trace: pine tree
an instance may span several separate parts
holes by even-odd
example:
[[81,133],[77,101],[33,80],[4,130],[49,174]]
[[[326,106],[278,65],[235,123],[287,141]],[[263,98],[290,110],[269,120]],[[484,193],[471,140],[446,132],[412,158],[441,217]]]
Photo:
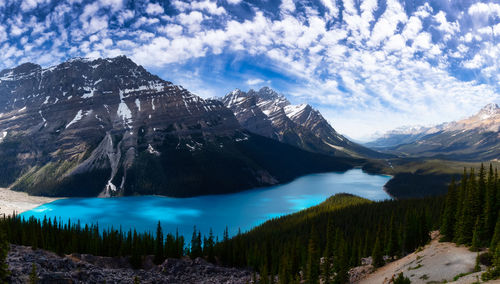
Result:
[[7,280],[10,274],[10,273],[7,262],[6,261],[8,253],[10,246],[6,238],[5,231],[0,229],[0,283],[7,283]]
[[155,250],[154,263],[158,265],[162,263],[165,259],[164,254],[164,239],[162,229],[160,222],[161,221],[158,221],[156,234],[155,245]]
[[464,217],[463,219],[465,203],[467,195],[467,186],[468,182],[467,177],[468,179],[466,167],[464,170],[460,183],[457,194],[457,208],[455,216],[456,223],[455,221],[454,238],[454,242],[461,243],[463,236],[463,231],[465,230],[464,225]]
[[332,282],[330,281],[332,274],[332,263],[334,251],[335,231],[332,219],[328,218],[327,224],[326,239],[326,244],[325,249],[323,255],[324,258],[321,267],[321,272],[323,281],[327,284]]
[[203,256],[202,255],[202,251],[201,234],[199,231],[197,233],[196,226],[194,226],[194,228],[191,243],[191,247],[190,256],[192,259]]
[[207,260],[210,262],[214,263],[215,261],[215,256],[214,247],[215,243],[214,242],[214,238],[212,228],[210,228],[209,237],[204,243],[204,252],[207,257]]
[[477,211],[478,203],[477,185],[476,178],[474,173],[474,169],[472,167],[467,181],[465,199],[463,207],[461,219],[462,219],[459,235],[458,243],[463,244],[470,245],[472,240],[473,229],[475,224],[475,217],[478,215],[474,213]]
[[142,267],[142,260],[139,245],[139,238],[136,231],[134,230],[133,236],[132,239],[132,254],[130,260],[130,262],[132,266],[134,269],[138,269]]
[[494,233],[496,217],[496,201],[497,203],[496,196],[496,191],[497,183],[494,175],[493,168],[492,164],[490,163],[489,171],[488,174],[484,209],[484,232],[483,239],[487,240],[486,239]]
[[470,250],[473,251],[478,251],[481,245],[480,234],[480,217],[478,216],[475,223],[473,234]]
[[338,243],[338,247],[336,249],[336,255],[334,265],[336,274],[334,279],[334,283],[338,284],[342,284],[348,282],[349,278],[348,274],[349,266],[349,261],[348,246],[346,241],[342,234],[340,234],[340,238]]
[[449,186],[447,196],[446,194],[445,208],[443,214],[442,223],[440,231],[442,235],[442,241],[450,241],[454,238],[454,234],[456,218],[455,214],[456,214],[458,200],[457,202],[457,194],[456,185],[453,177]]
[[398,254],[398,247],[399,249],[398,240],[398,234],[397,234],[395,222],[394,217],[394,211],[391,216],[387,240],[386,253],[390,257],[397,256]]
[[306,280],[308,284],[312,284],[319,283],[319,252],[317,242],[318,244],[318,239],[316,231],[313,226],[311,233],[308,246],[307,255]]
[[494,233],[491,239],[490,246],[490,248],[495,248],[500,242],[500,213],[498,218],[497,216],[496,226],[495,227]]
[[384,265],[383,254],[382,256],[382,251],[381,247],[379,234],[377,234],[376,240],[373,248],[372,255],[372,263],[375,268],[376,266],[376,268]]

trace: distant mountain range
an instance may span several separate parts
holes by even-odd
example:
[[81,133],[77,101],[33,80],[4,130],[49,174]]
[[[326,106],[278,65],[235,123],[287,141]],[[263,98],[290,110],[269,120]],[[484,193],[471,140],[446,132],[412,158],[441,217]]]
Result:
[[[340,136],[311,106],[291,106],[284,98],[267,88],[262,89],[248,104],[251,110],[237,107],[248,94],[236,90],[221,101],[202,99],[183,88],[149,73],[126,57],[121,57],[91,60],[79,58],[45,69],[36,64],[28,63],[0,72],[0,181],[0,186],[7,186],[33,194],[55,196],[107,196],[145,194],[156,194],[172,196],[188,196],[231,192],[288,181],[300,175],[316,172],[350,169],[353,165],[353,159],[340,157],[377,154]],[[316,154],[325,152],[331,156]],[[249,115],[253,110],[255,117]]]
[[500,156],[500,107],[496,104],[492,103],[485,106],[476,114],[468,118],[461,120],[442,124],[432,127],[417,127],[392,131],[375,141],[365,144],[365,146],[383,150],[389,153],[405,156],[432,157],[444,158],[458,160],[480,161],[498,159]]
[[310,151],[329,155],[345,157],[361,157],[380,158],[389,156],[372,150],[355,143],[335,131],[335,130],[319,112],[307,104],[293,105],[282,95],[267,87],[264,87],[257,91],[252,89],[247,92],[237,89],[229,93],[221,99],[225,106],[232,110],[236,118],[243,127],[251,132],[294,146]]

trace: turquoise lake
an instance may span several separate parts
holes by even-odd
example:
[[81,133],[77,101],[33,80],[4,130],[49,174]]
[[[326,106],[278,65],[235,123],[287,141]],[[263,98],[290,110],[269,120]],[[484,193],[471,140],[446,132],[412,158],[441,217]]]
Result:
[[73,198],[57,200],[21,214],[25,218],[32,216],[42,219],[46,216],[52,218],[57,217],[64,221],[70,219],[74,221],[79,220],[83,224],[98,223],[101,229],[112,227],[125,230],[134,228],[138,231],[155,231],[157,222],[161,222],[164,232],[176,233],[177,228],[179,232],[190,240],[194,224],[202,234],[207,235],[211,227],[215,235],[222,236],[224,229],[228,226],[230,235],[236,234],[240,228],[243,232],[272,218],[291,213],[316,205],[337,193],[349,193],[373,200],[382,200],[391,198],[383,189],[384,184],[389,180],[389,176],[367,174],[358,169],[354,169],[343,173],[327,173],[307,175],[286,184],[249,190],[232,194],[202,196],[190,198],[175,198],[155,196],[124,197],[112,198]]

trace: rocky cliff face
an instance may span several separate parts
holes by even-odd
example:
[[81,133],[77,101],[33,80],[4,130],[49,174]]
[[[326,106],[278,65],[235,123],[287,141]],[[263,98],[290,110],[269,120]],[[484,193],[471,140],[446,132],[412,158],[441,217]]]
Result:
[[246,92],[236,89],[221,99],[225,106],[231,109],[242,126],[251,132],[283,142],[309,151],[331,155],[339,156],[358,157],[383,157],[384,155],[354,143],[338,133],[334,129],[319,112],[307,104],[297,105],[293,105],[282,95],[267,87],[265,87],[257,91],[253,90]]
[[[115,58],[91,60],[79,58],[45,69],[37,65],[28,63],[0,72],[0,157],[4,162],[0,167],[0,185],[43,195],[108,196],[128,194],[161,194],[177,196],[229,192],[255,186],[277,183],[285,179],[281,173],[271,171],[255,161],[251,153],[244,153],[256,143],[268,143],[259,138],[255,139],[243,130],[231,111],[217,100],[204,100],[184,89],[149,73],[126,57]],[[234,167],[228,172],[240,177],[239,182],[225,178],[227,165]],[[305,173],[312,170],[305,167],[294,174]]]

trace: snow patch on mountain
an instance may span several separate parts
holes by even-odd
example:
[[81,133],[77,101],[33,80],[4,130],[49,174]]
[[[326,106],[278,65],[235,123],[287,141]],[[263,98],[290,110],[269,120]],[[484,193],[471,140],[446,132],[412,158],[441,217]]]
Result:
[[148,144],[147,152],[151,154],[156,156],[160,156],[160,152],[154,149],[151,144]]
[[125,125],[130,129],[132,129],[132,112],[124,101],[124,91],[121,91],[121,89],[119,94],[120,98],[120,103],[118,107],[117,114],[118,116],[122,118],[124,125]]
[[135,103],[137,107],[139,112],[141,111],[141,106],[139,98],[136,98]]
[[2,143],[5,138],[6,138],[8,133],[7,131],[3,131],[0,135],[0,143]]
[[65,129],[66,129],[71,126],[71,125],[76,123],[81,120],[83,116],[82,113],[83,113],[82,110],[79,110],[71,122],[66,125]]
[[307,105],[308,104],[301,104],[299,105],[291,105],[287,106],[284,108],[285,112],[286,115],[291,119],[299,115],[306,109]]

